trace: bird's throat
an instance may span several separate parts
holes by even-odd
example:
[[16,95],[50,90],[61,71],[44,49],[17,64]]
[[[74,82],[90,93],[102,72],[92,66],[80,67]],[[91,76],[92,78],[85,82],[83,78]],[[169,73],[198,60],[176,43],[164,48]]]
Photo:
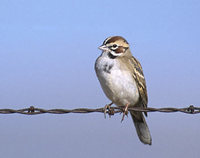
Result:
[[109,52],[108,55],[108,56],[110,59],[114,59],[118,56],[115,56]]

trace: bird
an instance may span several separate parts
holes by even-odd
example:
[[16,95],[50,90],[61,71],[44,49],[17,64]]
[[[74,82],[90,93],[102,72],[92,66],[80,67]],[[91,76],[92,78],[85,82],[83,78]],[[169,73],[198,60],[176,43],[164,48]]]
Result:
[[[140,63],[132,54],[130,50],[129,44],[126,39],[121,36],[112,36],[105,39],[103,43],[99,48],[102,52],[100,56],[96,59],[95,66],[96,75],[105,94],[112,102],[108,105],[110,106],[113,104],[120,107],[124,107],[124,113],[122,118],[122,122],[125,115],[128,114],[128,107],[147,107],[148,100],[146,83],[143,71]],[[131,116],[136,129],[137,134],[139,138],[142,143],[152,145],[152,139],[149,128],[146,122],[144,115],[147,116],[147,112],[142,112],[130,111]]]

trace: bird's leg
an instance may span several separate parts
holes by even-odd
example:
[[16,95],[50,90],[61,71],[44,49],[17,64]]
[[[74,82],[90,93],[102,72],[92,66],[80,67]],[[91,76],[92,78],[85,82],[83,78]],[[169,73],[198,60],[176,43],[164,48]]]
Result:
[[104,116],[106,119],[106,115],[107,109],[110,110],[110,108],[113,103],[112,101],[110,104],[106,104],[104,108]]
[[121,121],[121,123],[124,119],[125,115],[128,116],[128,108],[130,104],[131,103],[127,103],[124,109],[123,114]]

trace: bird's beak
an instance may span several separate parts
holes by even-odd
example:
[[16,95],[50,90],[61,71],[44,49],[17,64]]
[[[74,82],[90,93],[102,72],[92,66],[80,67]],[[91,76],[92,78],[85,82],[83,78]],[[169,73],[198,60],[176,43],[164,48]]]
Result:
[[108,50],[108,47],[106,45],[102,45],[98,47],[100,50],[104,51]]

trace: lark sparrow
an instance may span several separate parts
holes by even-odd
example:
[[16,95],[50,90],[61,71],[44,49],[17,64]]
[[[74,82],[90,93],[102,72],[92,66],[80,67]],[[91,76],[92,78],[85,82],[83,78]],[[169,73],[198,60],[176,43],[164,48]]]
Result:
[[[128,42],[124,38],[120,36],[113,36],[107,38],[99,48],[103,52],[97,59],[95,63],[95,70],[100,83],[103,90],[106,95],[112,102],[118,106],[124,106],[127,111],[127,107],[147,107],[147,103],[148,101],[146,85],[144,76],[141,65],[137,59],[132,56],[129,46]],[[151,145],[152,140],[149,129],[146,122],[142,112],[133,112],[132,110],[131,114],[138,136],[141,141],[145,144]],[[147,117],[147,113],[143,113],[146,115]]]

